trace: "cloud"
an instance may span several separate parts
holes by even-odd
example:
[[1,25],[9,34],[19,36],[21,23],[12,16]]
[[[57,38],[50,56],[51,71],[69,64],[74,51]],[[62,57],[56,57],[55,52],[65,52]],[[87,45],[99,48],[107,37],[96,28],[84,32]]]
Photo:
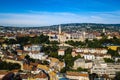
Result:
[[28,12],[30,13],[0,13],[0,25],[5,25],[20,26],[44,26],[57,24],[70,23],[120,23],[120,18],[119,14],[120,16],[119,12],[105,13],[107,12],[100,13],[102,12],[98,13],[94,13],[86,14],[82,13],[76,14],[76,13],[60,12],[46,12],[32,11],[32,10]]

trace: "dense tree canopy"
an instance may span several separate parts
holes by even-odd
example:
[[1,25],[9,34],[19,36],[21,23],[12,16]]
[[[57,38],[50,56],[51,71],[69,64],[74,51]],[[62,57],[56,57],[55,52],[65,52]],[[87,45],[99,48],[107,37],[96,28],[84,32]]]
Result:
[[85,46],[85,43],[80,41],[75,41],[69,40],[71,41],[66,41],[65,43],[69,44],[75,47],[81,47]]
[[50,43],[49,38],[48,36],[44,36],[42,33],[40,36],[31,37],[27,36],[21,37],[16,37],[16,39],[6,39],[4,43],[9,44],[14,44],[19,43],[17,44],[25,45],[29,43],[34,44],[43,44],[44,43],[49,44]]
[[20,69],[22,67],[17,63],[9,63],[11,62],[8,63],[4,61],[3,61],[1,62],[0,63],[0,70],[9,70]]
[[120,39],[119,39],[115,37],[112,38],[114,39],[107,39],[107,36],[104,36],[103,38],[99,40],[95,39],[91,40],[86,39],[84,42],[78,41],[68,41],[64,42],[75,47],[84,47],[95,48],[99,48],[104,47],[103,44],[107,44],[120,45]]
[[110,56],[119,57],[120,55],[117,53],[119,52],[114,50],[108,49],[108,54],[112,55]]
[[9,44],[16,44],[18,42],[14,39],[6,39],[4,43]]
[[120,72],[117,72],[115,78],[115,80],[120,80]]
[[104,61],[107,63],[113,63],[116,62],[112,59],[108,58],[104,58]]

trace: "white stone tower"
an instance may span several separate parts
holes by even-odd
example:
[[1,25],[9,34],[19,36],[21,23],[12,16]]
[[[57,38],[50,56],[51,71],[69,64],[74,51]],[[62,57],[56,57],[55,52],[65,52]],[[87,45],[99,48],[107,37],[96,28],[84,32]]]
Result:
[[59,25],[59,34],[61,34],[61,25]]
[[87,32],[83,31],[83,37],[85,40],[86,33]]
[[103,29],[103,33],[107,32],[106,31],[104,27]]

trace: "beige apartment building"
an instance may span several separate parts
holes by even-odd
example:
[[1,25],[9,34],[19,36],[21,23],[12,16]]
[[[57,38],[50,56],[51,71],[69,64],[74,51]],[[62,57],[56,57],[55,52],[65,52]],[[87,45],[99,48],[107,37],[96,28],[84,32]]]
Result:
[[119,72],[120,70],[120,64],[114,63],[106,63],[102,60],[95,60],[94,62],[94,66],[92,67],[90,71],[91,73],[95,73],[99,75],[104,75],[105,74],[109,76],[110,78],[114,78],[116,74],[116,72]]
[[74,65],[73,68],[76,69],[80,67],[83,68],[88,69],[92,68],[93,64],[92,61],[86,61],[83,59],[79,59],[81,58],[78,59],[74,61]]

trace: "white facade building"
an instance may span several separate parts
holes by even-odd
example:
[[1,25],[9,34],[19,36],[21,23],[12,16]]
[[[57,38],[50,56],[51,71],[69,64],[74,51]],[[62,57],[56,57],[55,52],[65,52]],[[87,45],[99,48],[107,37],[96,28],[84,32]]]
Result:
[[75,52],[80,53],[92,53],[95,54],[93,53],[100,54],[107,54],[107,51],[109,50],[102,48],[78,48],[73,50],[75,50]]
[[58,55],[64,56],[65,54],[65,50],[61,49],[59,50],[58,51]]
[[32,58],[35,59],[44,60],[49,56],[45,55],[45,53],[39,53],[35,54],[30,52],[28,55]]
[[40,51],[42,46],[40,45],[25,45],[24,47],[24,51],[38,51],[39,52]]
[[91,54],[85,54],[84,57],[85,60],[94,60],[95,58],[95,56]]

